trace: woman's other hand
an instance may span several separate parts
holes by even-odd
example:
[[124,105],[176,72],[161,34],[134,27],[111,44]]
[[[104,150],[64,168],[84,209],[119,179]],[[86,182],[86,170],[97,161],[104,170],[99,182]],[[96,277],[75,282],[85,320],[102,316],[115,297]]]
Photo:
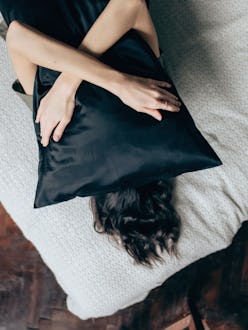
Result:
[[75,92],[72,92],[68,85],[61,83],[61,80],[58,78],[52,87],[49,91],[41,100],[40,105],[37,112],[35,123],[40,123],[40,128],[41,144],[45,147],[49,144],[49,140],[53,130],[53,141],[58,142],[61,138],[65,129],[71,120],[75,107]]
[[181,103],[176,96],[163,88],[169,88],[172,86],[168,82],[155,80],[150,78],[146,78],[133,75],[125,74],[124,76],[124,80],[119,86],[119,90],[116,95],[126,104],[135,110],[139,112],[147,113],[156,119],[161,121],[162,116],[158,109],[166,110],[174,112],[179,111]]

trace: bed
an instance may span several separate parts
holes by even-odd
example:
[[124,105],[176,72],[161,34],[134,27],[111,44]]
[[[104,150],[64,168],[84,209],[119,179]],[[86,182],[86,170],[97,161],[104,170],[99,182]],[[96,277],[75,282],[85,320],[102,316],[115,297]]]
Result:
[[164,252],[165,263],[152,269],[135,265],[127,253],[105,236],[97,234],[93,228],[93,220],[89,205],[89,198],[78,197],[72,200],[40,209],[33,209],[33,201],[37,178],[38,152],[30,108],[10,87],[15,78],[4,39],[0,40],[0,200],[23,233],[26,238],[32,242],[66,294],[68,310],[82,319],[111,315],[117,311],[144,300],[152,289],[159,286],[171,276],[193,262],[230,245],[237,231],[248,218],[247,192],[248,188],[248,106],[247,97],[248,47],[247,43],[248,17],[248,3],[244,0],[237,2],[221,0],[217,2],[195,1],[163,1],[155,0],[150,3],[150,10],[159,34],[160,44],[164,52],[163,61],[181,97],[184,101],[201,132],[223,161],[223,166],[181,175],[174,179],[173,203],[182,219],[182,233],[178,244],[179,258],[171,257]]

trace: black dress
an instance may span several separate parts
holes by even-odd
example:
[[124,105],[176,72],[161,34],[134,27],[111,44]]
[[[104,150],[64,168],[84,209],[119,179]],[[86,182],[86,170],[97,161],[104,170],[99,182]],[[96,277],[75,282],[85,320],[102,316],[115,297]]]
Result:
[[[14,20],[18,20],[31,26],[50,36],[62,41],[73,46],[78,47],[91,26],[110,0],[54,0],[50,1],[46,0],[0,0],[0,11],[8,26]],[[149,0],[146,0],[147,5],[149,6]]]

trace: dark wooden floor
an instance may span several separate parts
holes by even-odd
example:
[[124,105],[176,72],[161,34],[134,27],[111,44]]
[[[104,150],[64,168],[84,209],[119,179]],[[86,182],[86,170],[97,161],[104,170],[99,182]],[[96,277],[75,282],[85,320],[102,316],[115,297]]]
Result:
[[228,248],[200,260],[179,272],[166,281],[162,286],[151,291],[148,297],[143,302],[136,304],[116,313],[111,317],[93,318],[85,321],[81,320],[66,310],[65,301],[66,296],[56,281],[52,273],[43,262],[31,242],[25,238],[0,203],[0,330],[22,330],[26,329],[53,330],[153,330],[177,330],[181,329],[200,330],[204,329],[225,330],[248,330],[248,221],[246,221],[236,236],[232,245]]

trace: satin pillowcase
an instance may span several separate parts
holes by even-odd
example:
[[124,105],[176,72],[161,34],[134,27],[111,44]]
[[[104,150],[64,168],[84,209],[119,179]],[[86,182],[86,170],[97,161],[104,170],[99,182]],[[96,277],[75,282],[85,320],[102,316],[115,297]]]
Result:
[[[152,181],[174,177],[183,173],[200,170],[222,165],[221,160],[197,128],[189,112],[177,92],[174,86],[168,90],[179,97],[182,104],[179,112],[160,110],[163,117],[161,122],[144,113],[137,112],[126,105],[115,95],[104,89],[86,81],[82,82],[77,91],[75,99],[76,105],[72,118],[59,142],[55,142],[51,135],[48,147],[43,147],[40,141],[40,126],[34,122],[41,98],[45,96],[60,73],[43,67],[38,67],[34,86],[33,119],[39,150],[38,180],[33,208],[38,208],[66,201],[79,196],[83,197],[110,192],[146,184]],[[160,62],[144,39],[137,34],[135,30],[130,30],[107,51],[101,56],[100,60],[120,71],[139,76],[148,77],[173,83],[166,73]]]

